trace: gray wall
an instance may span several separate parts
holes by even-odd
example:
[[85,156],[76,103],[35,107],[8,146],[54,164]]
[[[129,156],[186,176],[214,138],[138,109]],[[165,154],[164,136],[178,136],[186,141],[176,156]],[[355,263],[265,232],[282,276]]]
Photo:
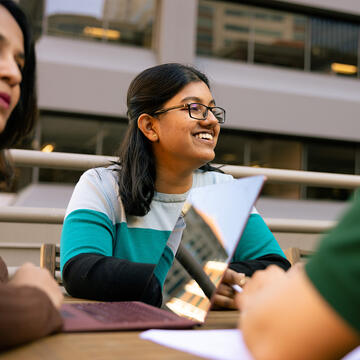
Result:
[[[360,113],[360,80],[351,79],[267,66],[255,65],[218,59],[195,57],[195,34],[197,14],[197,0],[163,0],[159,2],[157,22],[155,29],[153,50],[126,46],[121,46],[45,36],[41,38],[37,45],[39,76],[39,104],[42,109],[120,116],[126,116],[126,94],[130,81],[142,70],[160,63],[174,61],[193,63],[208,74],[213,84],[213,90],[218,103],[227,109],[228,119],[226,126],[238,129],[304,136],[312,136],[354,141],[360,141],[360,123],[357,118]],[[356,1],[315,0],[289,1],[332,8],[337,6],[352,13],[360,11],[360,2]],[[182,22],[181,33],[181,43],[179,43],[179,18]]]
[[[360,113],[360,81],[356,79],[349,79],[293,70],[287,70],[269,66],[251,65],[218,59],[202,58],[197,57],[193,60],[197,66],[208,74],[213,84],[214,95],[218,103],[227,109],[228,119],[226,126],[239,129],[305,136],[314,136],[355,141],[360,141],[360,123],[357,118]],[[155,54],[151,50],[122,46],[116,47],[105,44],[94,44],[80,41],[56,38],[43,37],[38,44],[39,72],[39,104],[41,109],[46,109],[118,116],[126,116],[126,92],[132,78],[141,71],[158,63]]]

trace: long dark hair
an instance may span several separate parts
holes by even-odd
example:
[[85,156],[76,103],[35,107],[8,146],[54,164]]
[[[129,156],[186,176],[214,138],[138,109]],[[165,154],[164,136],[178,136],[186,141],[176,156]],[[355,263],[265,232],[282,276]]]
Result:
[[[153,67],[145,70],[135,77],[129,87],[127,95],[127,105],[128,109],[127,113],[129,124],[126,134],[119,151],[119,164],[121,168],[118,172],[119,178],[118,182],[119,188],[119,192],[125,211],[127,215],[144,216],[150,209],[150,204],[154,195],[155,189],[156,172],[155,161],[152,150],[151,143],[138,128],[137,121],[138,117],[144,113],[151,115],[162,108],[163,104],[169,100],[185,87],[188,83],[202,81],[210,88],[209,81],[205,74],[192,67],[176,63],[170,63]],[[207,164],[200,168],[206,171],[216,169]]]
[[35,80],[36,78],[36,65],[34,47],[32,39],[32,33],[27,19],[24,13],[14,1],[10,0],[0,0],[0,5],[5,7],[13,17],[19,26],[22,32],[24,40],[25,65],[22,71],[22,81],[20,85],[20,98],[18,103],[11,114],[4,130],[0,135],[0,182],[6,181],[9,184],[13,174],[12,167],[5,156],[5,150],[14,146],[21,139],[30,133],[34,126],[37,118],[37,97]]

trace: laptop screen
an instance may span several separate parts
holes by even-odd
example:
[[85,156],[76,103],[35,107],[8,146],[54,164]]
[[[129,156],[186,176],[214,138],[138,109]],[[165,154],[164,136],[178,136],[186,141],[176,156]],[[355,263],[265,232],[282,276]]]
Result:
[[183,209],[186,225],[186,233],[191,235],[182,245],[191,256],[195,263],[210,280],[213,285],[211,290],[207,289],[207,297],[204,291],[194,279],[188,280],[166,303],[166,307],[181,316],[198,321],[203,322],[211,306],[216,290],[220,285],[225,271],[228,267],[234,254],[248,219],[265,180],[264,176],[254,176],[224,183],[197,188],[192,190]]

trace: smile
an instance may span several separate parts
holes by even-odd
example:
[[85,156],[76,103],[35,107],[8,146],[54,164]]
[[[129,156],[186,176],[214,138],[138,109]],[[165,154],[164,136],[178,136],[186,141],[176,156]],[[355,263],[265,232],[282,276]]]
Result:
[[213,135],[212,135],[208,133],[199,133],[195,135],[196,138],[208,140],[213,140]]

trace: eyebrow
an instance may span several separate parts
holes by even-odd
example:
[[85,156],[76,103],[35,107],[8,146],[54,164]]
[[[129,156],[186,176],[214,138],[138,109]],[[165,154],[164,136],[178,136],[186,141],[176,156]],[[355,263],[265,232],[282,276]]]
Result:
[[[192,96],[188,96],[190,97],[186,97],[181,100],[182,104],[183,102],[187,102],[189,100],[196,101],[194,102],[202,103],[202,99],[198,98],[200,97]],[[211,101],[210,99],[209,105],[212,104],[216,105],[215,104],[215,100],[213,98]]]

